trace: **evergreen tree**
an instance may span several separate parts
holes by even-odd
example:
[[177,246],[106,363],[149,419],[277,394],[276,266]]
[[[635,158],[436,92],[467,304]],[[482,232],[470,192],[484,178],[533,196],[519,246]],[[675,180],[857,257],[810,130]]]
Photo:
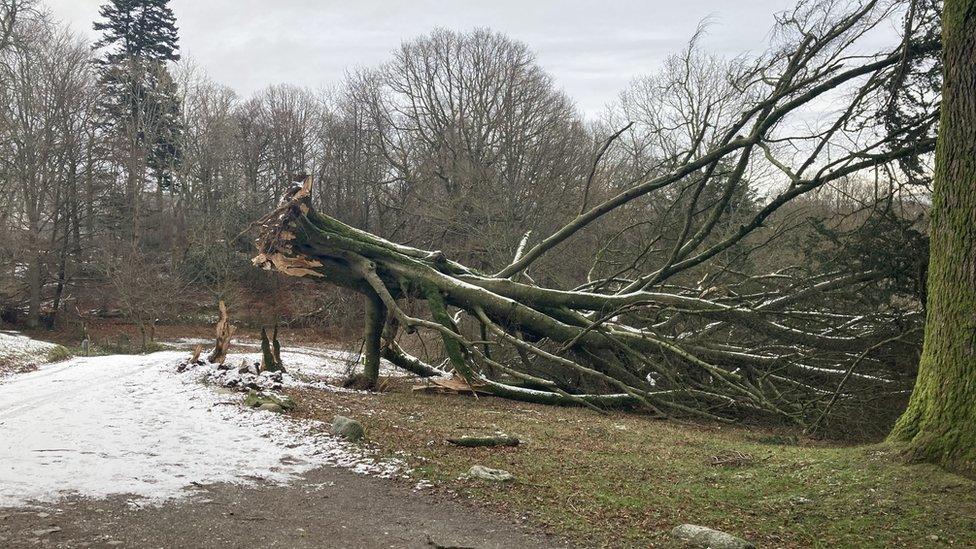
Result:
[[109,64],[118,64],[132,58],[147,61],[163,62],[179,60],[178,47],[178,31],[172,9],[168,6],[169,0],[113,0],[102,6],[99,12],[104,21],[95,23],[93,29],[104,32],[104,36],[95,44],[96,48],[114,48],[105,55],[104,60]]
[[172,172],[181,157],[179,143],[182,132],[179,121],[180,103],[175,83],[167,70],[166,63],[179,60],[178,45],[178,31],[172,9],[168,6],[169,0],[112,0],[99,9],[102,20],[93,25],[104,34],[94,47],[105,51],[99,61],[102,83],[106,91],[102,105],[106,125],[115,129],[126,139],[129,154],[126,160],[130,188],[127,194],[134,194],[141,183],[143,166],[151,170],[160,191],[173,185]]

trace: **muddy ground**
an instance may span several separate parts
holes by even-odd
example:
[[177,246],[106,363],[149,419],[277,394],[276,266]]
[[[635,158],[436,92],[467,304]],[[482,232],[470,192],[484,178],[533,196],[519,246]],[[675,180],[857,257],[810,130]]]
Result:
[[100,500],[70,499],[56,505],[45,505],[34,508],[0,509],[0,548],[35,547],[95,548],[110,547],[155,548],[196,547],[204,548],[325,547],[358,548],[421,548],[442,547],[517,548],[569,547],[564,541],[533,532],[527,527],[453,499],[415,488],[407,483],[364,476],[336,468],[321,468],[307,473],[303,479],[286,486],[260,484],[249,486],[221,484],[201,487],[197,496],[156,506],[138,506],[123,496]]

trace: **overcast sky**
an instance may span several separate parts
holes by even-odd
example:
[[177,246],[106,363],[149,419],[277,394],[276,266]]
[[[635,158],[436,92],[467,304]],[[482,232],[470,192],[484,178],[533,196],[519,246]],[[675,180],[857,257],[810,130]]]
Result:
[[[634,76],[653,71],[667,55],[680,49],[705,17],[712,21],[704,44],[708,50],[734,55],[762,49],[773,23],[773,14],[794,4],[792,0],[614,0],[592,1],[566,0],[504,0],[478,1],[418,0],[397,2],[369,0],[171,0],[180,30],[182,53],[213,78],[245,95],[272,84],[289,83],[317,88],[330,86],[340,80],[347,69],[382,63],[400,43],[439,27],[467,30],[477,27],[490,27],[528,44],[538,55],[539,62],[587,115],[595,115],[623,89]],[[103,0],[44,0],[55,16],[93,37],[92,23]]]

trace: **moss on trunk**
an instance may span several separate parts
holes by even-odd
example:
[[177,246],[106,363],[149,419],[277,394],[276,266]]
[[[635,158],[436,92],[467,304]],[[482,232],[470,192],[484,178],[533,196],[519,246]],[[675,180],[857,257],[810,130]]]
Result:
[[943,99],[935,164],[927,311],[925,341],[915,388],[907,410],[896,424],[890,436],[891,442],[906,443],[910,457],[917,460],[937,462],[968,474],[976,474],[976,0],[946,0],[943,14],[944,74]]

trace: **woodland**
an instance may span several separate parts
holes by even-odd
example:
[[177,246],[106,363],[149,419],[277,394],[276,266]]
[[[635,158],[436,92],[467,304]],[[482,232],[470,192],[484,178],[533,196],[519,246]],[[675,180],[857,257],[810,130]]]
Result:
[[181,58],[176,22],[166,0],[111,0],[101,10],[94,44],[57,22],[38,1],[2,0],[0,6],[0,316],[4,327],[63,333],[90,342],[89,326],[118,318],[137,329],[133,350],[152,350],[159,326],[213,323],[219,302],[241,326],[313,329],[361,348],[361,367],[348,382],[359,389],[377,389],[382,358],[416,376],[455,378],[465,393],[669,419],[774,427],[827,440],[881,441],[904,445],[908,456],[972,473],[974,460],[973,259],[976,4],[968,0],[803,0],[779,14],[763,50],[732,57],[704,49],[705,24],[660,66],[638,75],[597,117],[584,116],[524,42],[489,29],[438,29],[404,42],[380,65],[356,69],[324,91],[279,84],[244,97]]

